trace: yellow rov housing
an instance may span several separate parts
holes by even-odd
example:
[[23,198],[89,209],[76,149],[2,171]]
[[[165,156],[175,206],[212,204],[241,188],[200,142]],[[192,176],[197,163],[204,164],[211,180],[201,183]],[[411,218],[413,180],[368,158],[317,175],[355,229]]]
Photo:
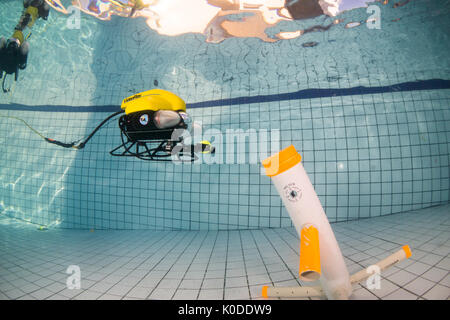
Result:
[[165,90],[159,89],[153,89],[140,93],[136,94],[127,98],[122,101],[121,108],[126,112],[124,113],[128,115],[135,112],[144,111],[151,111],[166,110],[179,111],[186,112],[186,105],[185,101],[173,93]]

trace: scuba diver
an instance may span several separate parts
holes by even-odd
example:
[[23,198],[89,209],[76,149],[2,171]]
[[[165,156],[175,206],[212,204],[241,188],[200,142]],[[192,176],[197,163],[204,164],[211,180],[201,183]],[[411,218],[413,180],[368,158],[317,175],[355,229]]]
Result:
[[14,80],[17,82],[19,71],[25,69],[27,65],[27,61],[29,50],[29,45],[24,36],[23,32],[26,27],[31,28],[37,19],[41,18],[47,20],[49,14],[50,8],[44,0],[24,0],[23,3],[24,8],[23,12],[11,38],[7,40],[3,37],[0,38],[0,80],[3,76],[4,71],[5,75],[3,79],[2,86],[4,92],[8,92],[10,89],[5,89],[5,85],[6,75],[14,74],[15,76]]
[[21,69],[22,70],[26,68],[29,48],[28,42],[25,42],[21,45],[19,40],[15,38],[11,38],[7,40],[2,36],[0,39],[0,80],[2,77],[4,72],[7,74],[15,74],[15,79],[17,82],[18,74],[18,70]]

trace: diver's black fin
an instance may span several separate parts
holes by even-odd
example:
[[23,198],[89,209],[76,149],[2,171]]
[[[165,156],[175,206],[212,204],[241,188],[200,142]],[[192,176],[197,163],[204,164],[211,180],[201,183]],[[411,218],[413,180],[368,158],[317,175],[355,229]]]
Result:
[[5,89],[5,83],[7,76],[7,74],[5,74],[5,76],[2,81],[2,89],[4,93],[8,93],[10,91],[9,89]]

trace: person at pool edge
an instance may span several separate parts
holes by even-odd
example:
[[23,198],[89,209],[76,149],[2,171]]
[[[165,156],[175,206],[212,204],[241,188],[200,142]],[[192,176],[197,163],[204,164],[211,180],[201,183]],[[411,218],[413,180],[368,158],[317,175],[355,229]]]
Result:
[[41,18],[47,20],[49,14],[50,8],[44,0],[24,0],[23,3],[24,9],[17,25],[16,26],[12,37],[7,40],[3,37],[0,38],[0,79],[3,75],[3,71],[7,74],[15,74],[15,81],[18,77],[18,70],[26,69],[29,50],[29,44],[24,37],[23,31],[26,27],[31,28],[37,19]]

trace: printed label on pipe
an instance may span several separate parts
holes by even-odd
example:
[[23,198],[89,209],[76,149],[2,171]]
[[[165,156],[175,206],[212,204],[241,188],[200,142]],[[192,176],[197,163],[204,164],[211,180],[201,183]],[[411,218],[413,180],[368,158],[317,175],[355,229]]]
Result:
[[292,202],[296,202],[301,199],[302,195],[302,190],[294,183],[290,183],[283,188],[285,196],[288,200]]

